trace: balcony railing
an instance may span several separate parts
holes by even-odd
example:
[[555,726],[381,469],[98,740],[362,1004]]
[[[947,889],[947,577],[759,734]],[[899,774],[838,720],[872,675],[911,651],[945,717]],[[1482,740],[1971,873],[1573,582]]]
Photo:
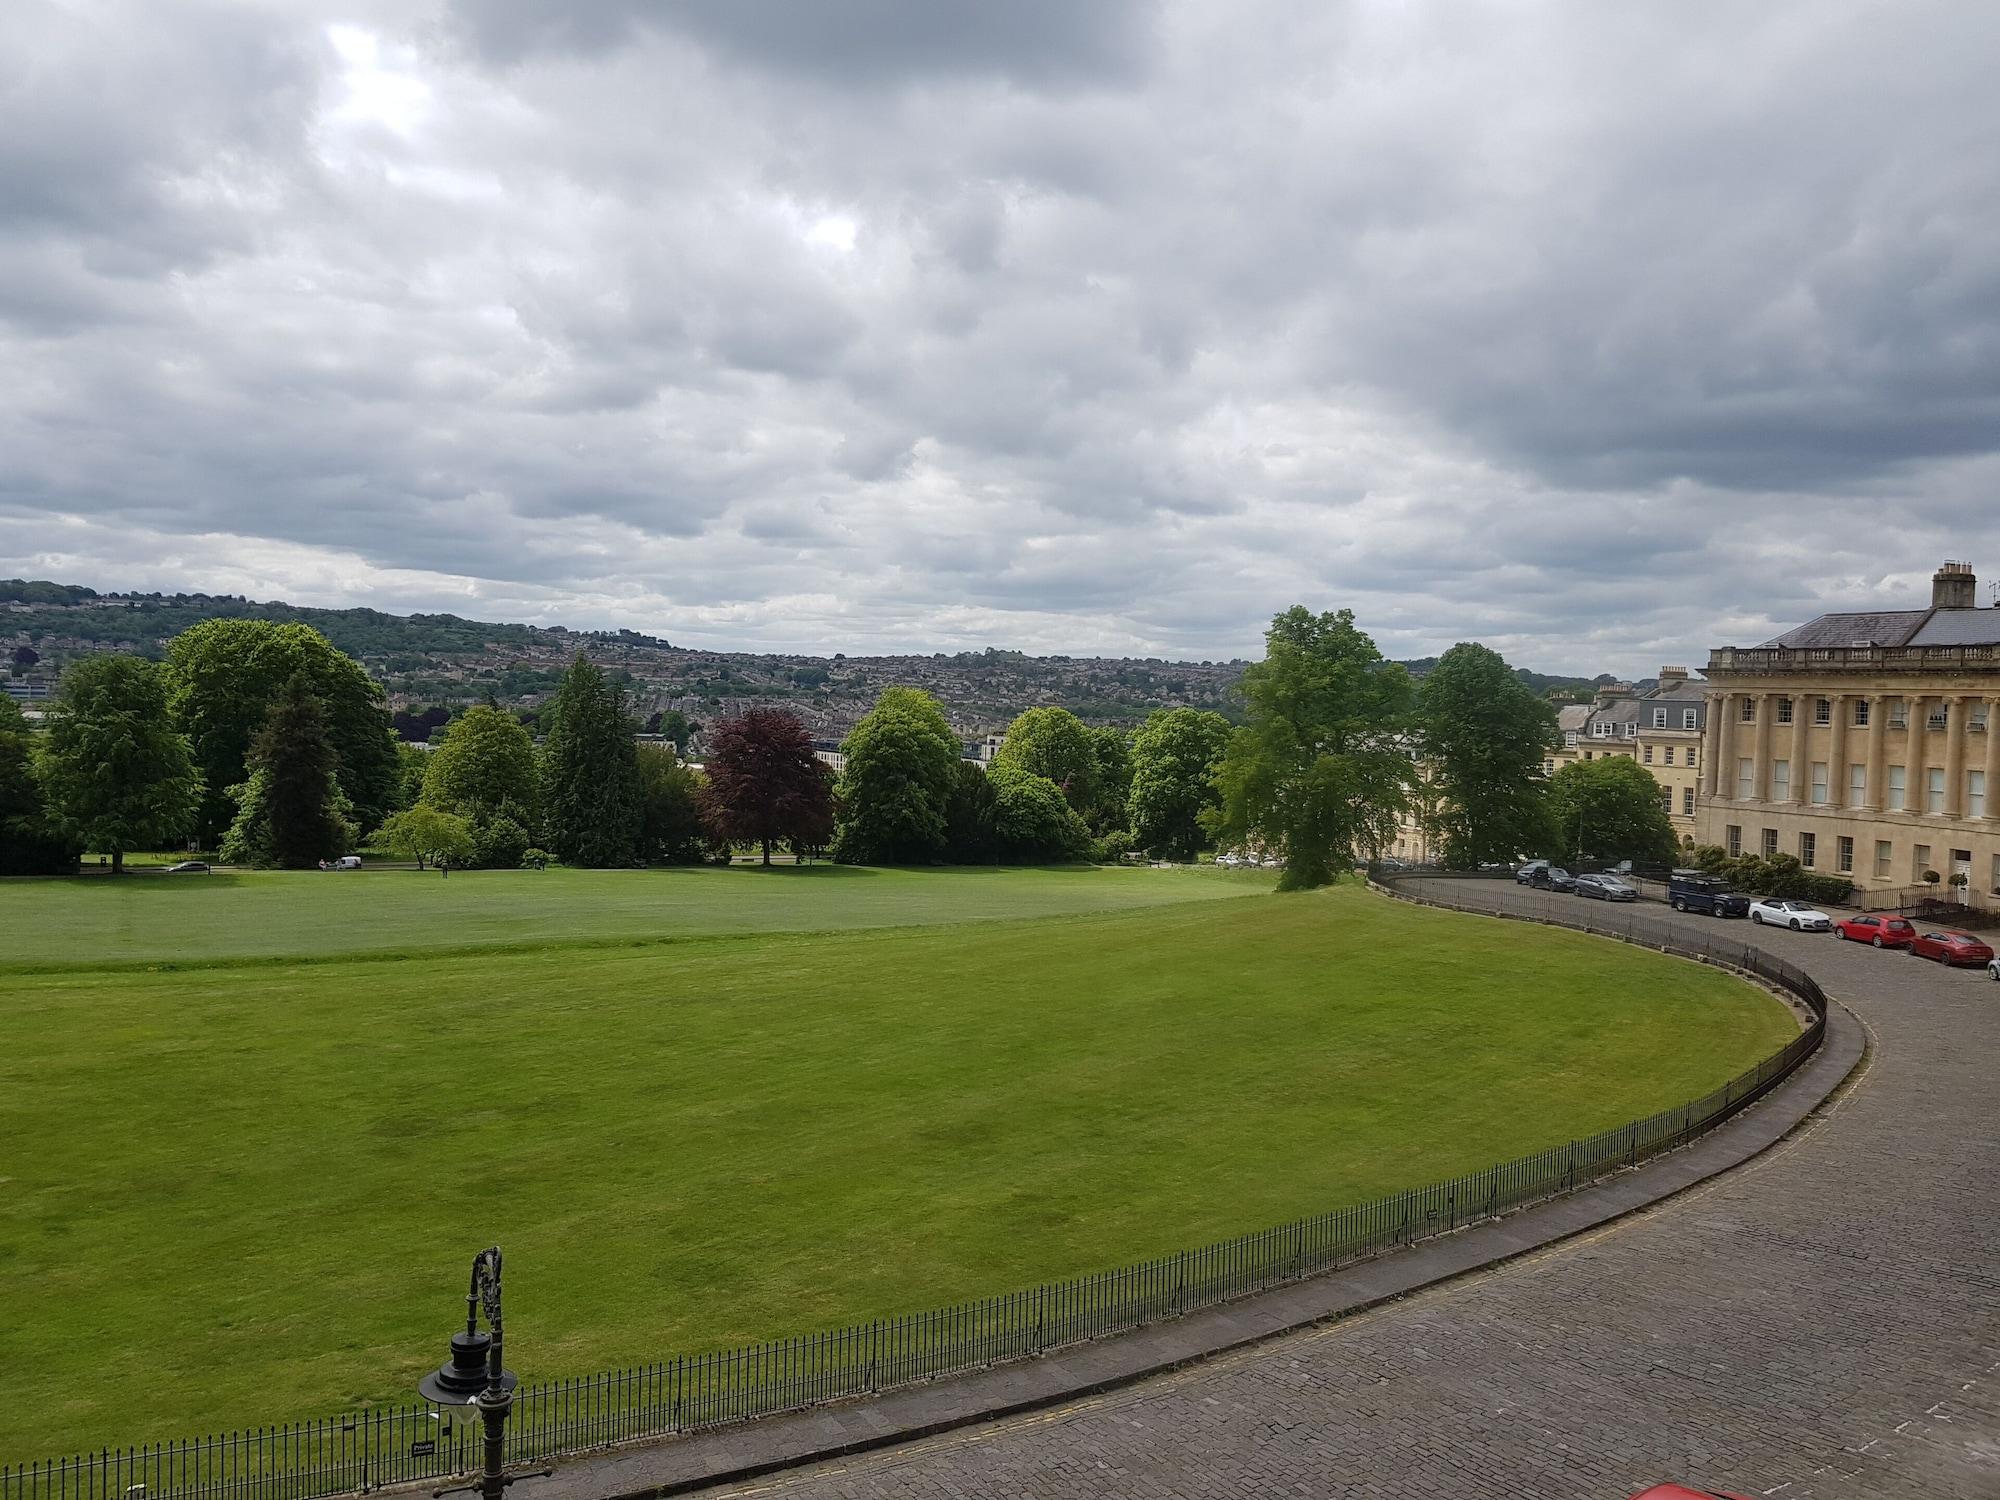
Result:
[[1708,672],[1764,673],[1835,670],[1839,671],[1930,672],[1957,670],[2000,671],[2000,645],[1958,645],[1909,647],[1860,646],[1839,648],[1788,648],[1784,647],[1718,648],[1711,651]]

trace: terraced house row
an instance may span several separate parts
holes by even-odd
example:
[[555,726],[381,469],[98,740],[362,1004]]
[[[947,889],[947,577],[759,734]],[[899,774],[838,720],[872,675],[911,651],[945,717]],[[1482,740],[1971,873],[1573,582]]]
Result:
[[1709,708],[1696,838],[1739,852],[1792,854],[1816,870],[1848,876],[1872,896],[1897,888],[1927,889],[1927,871],[1975,905],[2000,905],[2000,608],[1978,606],[1976,576],[1968,563],[1947,561],[1935,574],[1930,608],[1823,615],[1757,647],[1714,649],[1705,674]]

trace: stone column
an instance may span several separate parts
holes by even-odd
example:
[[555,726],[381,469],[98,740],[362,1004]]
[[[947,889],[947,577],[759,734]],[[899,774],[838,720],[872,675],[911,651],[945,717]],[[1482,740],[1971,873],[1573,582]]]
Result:
[[1849,700],[1845,695],[1829,694],[1829,741],[1828,746],[1829,806],[1846,808],[1849,796],[1849,774],[1847,766],[1846,741],[1847,716],[1851,711]]
[[1924,698],[1905,695],[1907,728],[1906,733],[1906,810],[1923,816],[1927,809],[1927,765],[1930,749],[1927,702]]
[[1864,806],[1866,810],[1881,811],[1886,809],[1886,693],[1868,694],[1869,714],[1867,749],[1868,782]]
[[1946,714],[1944,757],[1945,789],[1943,808],[1944,815],[1951,818],[1963,818],[1965,811],[1964,789],[1966,734],[1965,719],[1969,711],[1969,698],[1947,693],[1940,698]]
[[2000,822],[2000,696],[1987,701],[1986,750],[1984,768],[1985,772],[1985,799],[1984,816],[1990,822]]
[[1791,700],[1793,717],[1790,753],[1791,763],[1790,800],[1795,805],[1808,803],[1810,794],[1809,736],[1811,725],[1809,699],[1794,695]]
[[1772,734],[1772,718],[1774,711],[1774,694],[1765,693],[1754,695],[1756,715],[1752,740],[1752,798],[1760,802],[1768,802],[1770,793],[1770,769]]
[[1706,798],[1734,798],[1734,784],[1726,780],[1722,768],[1730,757],[1731,726],[1734,709],[1734,694],[1726,692],[1708,697],[1708,721],[1710,733],[1704,737],[1708,743],[1703,747],[1706,760],[1702,770],[1702,788]]

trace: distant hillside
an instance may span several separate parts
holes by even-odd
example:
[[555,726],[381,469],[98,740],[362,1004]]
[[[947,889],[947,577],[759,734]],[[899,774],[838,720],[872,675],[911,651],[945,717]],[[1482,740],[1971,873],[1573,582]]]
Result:
[[[578,649],[626,682],[641,714],[678,712],[698,724],[754,702],[780,701],[796,708],[823,738],[838,738],[889,685],[916,686],[937,697],[957,731],[969,739],[1001,729],[1025,708],[1052,703],[1098,723],[1135,723],[1155,708],[1186,705],[1236,714],[1233,689],[1246,663],[1027,655],[1012,650],[863,657],[714,652],[675,647],[665,640],[629,631],[586,631],[475,621],[448,614],[393,615],[370,609],[323,609],[205,594],[105,594],[80,586],[0,579],[0,660],[22,645],[40,659],[22,671],[46,680],[76,657],[110,649],[158,657],[171,637],[206,618],[249,618],[308,624],[369,667],[398,709],[461,705],[491,697],[512,708],[535,709]],[[1517,675],[1539,694],[1554,686],[1588,690],[1588,679],[1552,677],[1522,670]],[[1406,663],[1418,675],[1435,665],[1436,657]]]

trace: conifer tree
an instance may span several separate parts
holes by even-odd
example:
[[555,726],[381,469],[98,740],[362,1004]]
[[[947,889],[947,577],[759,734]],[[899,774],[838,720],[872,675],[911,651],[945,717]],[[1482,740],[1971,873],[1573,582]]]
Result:
[[603,868],[630,865],[636,857],[642,822],[635,722],[626,709],[623,693],[579,652],[539,722],[548,726],[541,772],[543,821],[548,849],[562,862],[575,866]]

